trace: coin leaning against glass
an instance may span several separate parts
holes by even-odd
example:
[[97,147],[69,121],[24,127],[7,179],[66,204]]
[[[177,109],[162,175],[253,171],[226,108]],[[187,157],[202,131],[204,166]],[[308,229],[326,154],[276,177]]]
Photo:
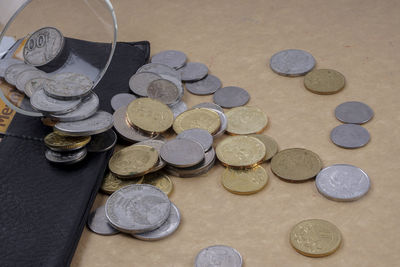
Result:
[[262,190],[267,184],[269,177],[265,169],[261,166],[257,166],[250,169],[237,170],[239,169],[226,168],[222,176],[222,183],[223,187],[232,193],[243,195],[247,195],[256,193]]
[[344,124],[336,127],[331,131],[330,136],[332,142],[336,145],[343,148],[348,148],[353,149],[362,147],[366,145],[370,140],[370,135],[368,131],[363,127],[357,124]]
[[70,112],[74,110],[78,107],[81,102],[81,99],[71,100],[59,100],[51,97],[46,94],[42,88],[34,93],[30,99],[30,102],[33,108],[38,111],[46,114],[50,113],[51,114],[64,114]]
[[81,148],[82,149],[72,151],[64,152],[60,152],[54,151],[50,149],[46,149],[45,156],[47,160],[53,163],[63,165],[67,165],[77,163],[81,161],[86,157],[87,153],[87,151],[85,147]]
[[213,102],[224,108],[232,108],[242,106],[246,104],[250,99],[250,95],[249,94],[245,89],[239,87],[231,86],[227,86],[229,87],[224,87],[219,89],[214,93],[213,98]]
[[182,67],[186,64],[187,59],[186,55],[183,52],[175,50],[166,50],[158,53],[152,56],[151,61],[153,63],[158,63],[163,64],[175,69],[178,69]]
[[344,123],[358,124],[362,124],[367,122],[373,118],[374,114],[374,113],[372,109],[367,105],[361,102],[355,101],[349,101],[341,104],[336,107],[335,111],[335,115],[338,120]]
[[198,253],[195,260],[195,267],[204,267],[215,266],[217,260],[219,266],[224,267],[242,267],[243,262],[242,257],[239,252],[235,249],[231,247],[222,245],[216,245],[205,248]]
[[109,222],[105,214],[105,207],[104,205],[97,208],[97,209],[90,213],[87,224],[88,228],[95,233],[101,235],[113,235],[119,233],[120,231],[114,228]]
[[47,147],[54,151],[58,151],[61,152],[66,151],[70,151],[80,149],[87,145],[90,142],[91,138],[90,136],[79,136],[75,137],[67,136],[61,136],[56,133],[52,132],[53,133],[49,133],[44,139],[44,142]]
[[268,123],[268,119],[264,112],[260,108],[252,106],[243,106],[234,108],[225,113],[228,120],[227,133],[234,135],[243,135],[260,133],[267,127]]
[[284,76],[302,76],[306,74],[312,70],[315,66],[315,60],[313,56],[309,53],[305,51],[296,49],[287,49],[289,50],[284,50],[277,53],[272,56],[270,60],[270,66],[273,71],[278,74]]
[[44,84],[45,93],[54,98],[65,100],[82,98],[88,95],[93,87],[93,81],[89,79],[89,78],[82,74],[76,73],[65,73],[61,73],[53,75],[49,81]]
[[161,148],[161,157],[164,161],[173,166],[178,167],[190,167],[195,165],[199,163],[203,160],[205,156],[203,147],[198,143],[194,141],[186,139],[175,139],[165,143]]

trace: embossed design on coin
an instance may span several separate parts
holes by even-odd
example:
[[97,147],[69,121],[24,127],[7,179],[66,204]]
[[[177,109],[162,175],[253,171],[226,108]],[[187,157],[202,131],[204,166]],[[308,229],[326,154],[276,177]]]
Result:
[[63,114],[59,115],[55,114],[50,114],[49,116],[58,120],[58,121],[65,122],[71,122],[76,121],[83,120],[92,116],[98,111],[99,105],[99,100],[98,96],[94,93],[90,93],[89,95],[82,99],[81,103],[79,104],[77,108],[70,112]]
[[336,127],[330,132],[330,137],[333,143],[340,147],[345,148],[357,148],[365,146],[370,140],[370,135],[368,131],[363,127],[359,125],[355,124],[344,124]]
[[139,96],[146,97],[148,96],[147,91],[148,88],[151,82],[162,78],[161,76],[155,73],[149,72],[138,72],[132,76],[129,81],[129,86],[132,92]]
[[193,94],[200,95],[207,95],[215,93],[217,90],[221,88],[222,84],[219,78],[213,75],[210,74],[201,80],[195,82],[187,83],[186,82],[186,87],[189,92]]
[[179,139],[188,139],[194,141],[195,141],[201,144],[205,152],[208,151],[211,147],[213,143],[213,138],[211,134],[206,130],[197,128],[192,128],[194,129],[189,129],[182,132],[178,134],[176,138]]
[[72,99],[81,98],[89,94],[93,86],[93,81],[84,75],[76,73],[58,73],[60,74],[53,75],[49,81],[44,85],[44,89],[47,94],[52,97],[62,99]]
[[185,54],[183,52],[174,50],[165,50],[167,51],[162,51],[156,54],[151,58],[151,62],[154,63],[158,63],[163,64],[175,69],[178,69],[184,66],[186,62],[187,58]]
[[111,172],[109,172],[109,173],[105,175],[101,188],[102,191],[107,194],[111,194],[119,189],[128,185],[135,184],[141,184],[143,180],[143,176],[135,178],[129,179],[120,179]]
[[168,66],[163,64],[155,63],[149,63],[140,67],[136,73],[149,72],[150,72],[161,75],[163,74],[172,76],[179,80],[181,80],[181,77],[180,72],[179,72]]
[[172,192],[173,188],[173,184],[171,180],[168,176],[161,172],[156,172],[154,173],[150,173],[145,175],[143,178],[142,184],[149,184],[154,186],[158,188],[168,195]]
[[211,134],[215,133],[220,127],[221,123],[218,113],[212,110],[203,108],[195,108],[197,109],[192,109],[182,113],[174,120],[173,127],[174,131],[178,134],[185,130],[189,129],[198,128],[207,130]]
[[88,222],[87,224],[89,229],[93,231],[95,233],[102,235],[113,235],[119,233],[119,230],[116,229],[112,227],[107,218],[105,214],[105,207],[104,205],[99,207],[95,210],[89,215]]
[[95,135],[92,135],[91,141],[88,143],[87,148],[88,152],[96,153],[108,151],[114,147],[117,141],[117,137],[115,132],[111,129],[110,129],[106,131]]
[[33,108],[41,112],[45,113],[60,114],[64,114],[68,112],[70,112],[77,108],[81,101],[80,99],[72,100],[60,100],[50,97],[46,95],[43,89],[40,89],[34,93],[30,99],[30,102]]
[[233,193],[238,194],[253,194],[258,192],[262,190],[266,185],[268,181],[269,177],[267,173],[264,168],[260,166],[256,166],[255,168],[241,170],[229,168],[226,168],[222,176],[222,183],[225,189]]
[[360,124],[362,124],[368,122],[374,115],[374,113],[372,109],[367,105],[361,102],[353,101],[348,101],[350,102],[345,102],[337,106],[335,110],[335,115],[338,120],[345,123]]
[[221,245],[217,245],[215,246],[211,246],[204,249],[200,251],[195,260],[195,267],[242,267],[243,262],[240,253],[232,247]]
[[54,151],[50,149],[46,149],[45,156],[47,160],[53,163],[60,164],[68,165],[69,164],[73,164],[81,161],[86,157],[87,153],[87,152],[86,148],[81,148],[81,149],[68,152],[60,152]]
[[328,69],[317,69],[319,70],[314,70],[306,75],[304,79],[304,84],[307,89],[312,92],[318,94],[332,94],[336,93],[340,91],[344,88],[345,84],[345,80],[344,76],[340,73],[334,70]]
[[188,62],[181,70],[180,68],[181,73],[181,77],[182,81],[189,82],[197,81],[203,79],[208,73],[208,67],[202,63],[192,62]]
[[53,132],[49,134],[44,138],[45,145],[52,150],[57,151],[67,151],[76,150],[81,148],[88,144],[90,142],[91,138],[90,136],[83,136],[85,137],[79,136],[75,137],[69,136],[61,136],[54,132]]
[[251,106],[244,106],[240,107],[234,108],[225,113],[228,120],[227,133],[234,135],[242,135],[260,133],[266,128],[268,123],[268,119],[264,112],[260,108]]
[[275,140],[271,137],[263,134],[254,134],[249,136],[254,137],[258,139],[262,142],[263,142],[266,148],[266,155],[264,159],[264,161],[267,161],[271,159],[278,151],[278,145]]
[[169,105],[175,104],[178,100],[179,102],[180,94],[178,87],[172,82],[168,80],[162,79],[157,79],[159,80],[155,80],[150,83],[147,89],[147,94],[150,98],[158,100],[163,103]]
[[[160,156],[161,152],[161,148],[165,143],[165,142],[161,140],[157,140],[151,139],[149,140],[142,141],[134,145],[144,145],[152,147],[157,150],[157,151],[159,155],[158,163],[149,171],[151,172],[155,172],[165,167],[166,163]],[[152,185],[156,186],[155,184]]]
[[214,103],[215,103],[224,108],[232,108],[245,105],[248,101],[249,101],[250,97],[249,93],[244,89],[239,87],[231,86],[227,87],[224,87],[219,89],[214,93],[213,98]]
[[175,139],[165,143],[161,148],[161,158],[169,164],[173,166],[180,167],[188,167],[193,166],[201,162],[204,158],[204,151],[202,146],[197,142],[185,139]]
[[276,73],[280,75],[287,76],[300,76],[304,75],[312,70],[315,66],[315,60],[313,56],[309,53],[305,51],[296,49],[287,49],[289,50],[284,50],[277,53],[272,56],[270,60],[270,66],[272,70]]
[[125,93],[115,94],[111,99],[111,105],[114,111],[115,111],[121,107],[124,106],[126,106],[138,97],[134,96],[136,95]]

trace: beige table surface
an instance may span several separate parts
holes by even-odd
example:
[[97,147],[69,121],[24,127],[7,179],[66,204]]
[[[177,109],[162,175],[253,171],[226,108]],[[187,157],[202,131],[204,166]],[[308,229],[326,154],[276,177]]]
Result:
[[[85,229],[72,262],[72,266],[175,266],[193,266],[195,256],[202,248],[217,244],[229,245],[241,252],[246,267],[263,266],[400,266],[400,199],[399,195],[400,185],[399,107],[400,93],[400,1],[351,1],[347,0],[335,1],[262,1],[216,0],[190,1],[178,0],[164,1],[148,0],[144,1],[114,0],[113,4],[118,18],[120,41],[150,40],[153,54],[161,50],[174,49],[184,51],[192,62],[204,62],[209,68],[211,73],[219,77],[225,86],[231,85],[246,88],[252,96],[249,104],[262,108],[271,120],[265,133],[276,139],[281,149],[296,147],[307,148],[319,154],[325,166],[338,163],[353,164],[363,169],[370,176],[372,184],[370,192],[360,200],[350,203],[341,203],[328,200],[318,193],[313,181],[300,184],[290,184],[279,179],[271,173],[269,164],[263,164],[271,177],[264,191],[248,196],[240,196],[228,193],[220,183],[223,167],[218,164],[208,174],[192,179],[172,178],[175,187],[170,199],[181,209],[182,221],[177,232],[166,239],[155,242],[140,241],[123,234],[109,237],[97,235]],[[290,48],[304,49],[312,53],[317,62],[317,68],[333,68],[346,76],[346,88],[337,95],[322,96],[311,93],[303,87],[303,77],[289,78],[276,75],[268,66],[269,58],[276,52]],[[318,259],[309,258],[296,253],[289,244],[289,231],[294,224],[308,218],[326,219],[337,225],[343,235],[343,245],[334,255]],[[351,100],[363,101],[376,111],[373,120],[364,125],[371,134],[371,141],[366,147],[354,150],[341,149],[330,142],[329,135],[331,129],[340,124],[332,113],[338,104]],[[185,92],[184,100],[190,107],[200,102],[211,101],[211,96],[195,96]],[[105,203],[107,196],[99,192],[93,209]],[[78,20],[75,31],[80,32]],[[93,32],[91,38],[97,38]]]

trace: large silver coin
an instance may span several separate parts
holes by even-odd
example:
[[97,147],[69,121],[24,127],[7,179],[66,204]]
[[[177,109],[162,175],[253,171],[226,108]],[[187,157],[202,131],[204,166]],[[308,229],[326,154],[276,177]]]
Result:
[[233,248],[228,246],[220,245],[214,245],[216,246],[211,246],[204,249],[200,251],[195,260],[195,267],[242,267],[242,258],[239,252]]
[[152,231],[139,234],[133,234],[134,237],[143,240],[151,241],[158,240],[165,238],[169,236],[177,230],[180,224],[181,216],[179,211],[177,207],[171,202],[171,205],[170,214],[166,222],[158,228]]
[[28,81],[27,82],[25,85],[24,92],[29,98],[37,91],[41,89],[44,89],[44,84],[50,80],[48,78],[40,77],[38,78],[34,78]]
[[27,82],[34,78],[47,78],[48,76],[46,73],[39,70],[25,70],[18,75],[16,79],[16,87],[19,91],[24,93]]
[[201,144],[205,152],[208,151],[211,147],[213,143],[213,136],[206,130],[198,128],[195,128],[191,129],[185,130],[178,134],[176,138],[179,139],[186,139],[198,142],[200,144]]
[[15,64],[23,64],[23,61],[13,58],[7,58],[5,59],[0,59],[0,77],[4,77],[5,76],[5,72],[8,67]]
[[227,87],[225,87],[221,88],[214,93],[213,98],[214,103],[215,103],[224,108],[231,108],[245,105],[248,101],[249,101],[250,97],[249,93],[244,89],[239,87],[231,86]]
[[214,103],[208,102],[204,102],[199,104],[198,104],[192,107],[192,109],[197,108],[209,108],[215,110],[217,110],[223,113],[225,111],[221,108],[222,107]]
[[155,73],[161,75],[169,75],[175,77],[176,79],[181,80],[181,77],[180,72],[179,72],[172,68],[166,65],[157,63],[151,63],[144,65],[138,69],[136,73],[146,72],[150,72]]
[[169,164],[173,166],[180,167],[190,167],[195,165],[201,162],[204,158],[204,150],[202,146],[197,142],[185,139],[176,139],[169,141],[164,144],[161,149],[161,158]]
[[174,115],[174,119],[175,118],[179,115],[187,110],[187,106],[185,102],[181,101],[179,101],[179,102],[173,105],[171,105],[169,106],[172,111]]
[[51,80],[45,84],[44,88],[46,93],[51,96],[55,98],[64,99],[74,99],[81,98],[89,94],[93,86],[93,81],[84,75],[76,73],[58,73],[60,74],[53,75]]
[[114,111],[115,111],[121,107],[126,106],[131,102],[137,98],[135,95],[127,93],[121,93],[114,95],[111,99],[111,105]]
[[336,127],[331,131],[330,136],[332,142],[338,146],[345,148],[357,148],[365,146],[369,142],[370,138],[370,134],[366,129],[359,125],[355,124],[344,124]]
[[114,147],[117,141],[117,137],[115,132],[111,129],[107,131],[99,134],[93,135],[92,134],[90,142],[87,144],[87,148],[88,152],[96,153],[108,151]]
[[188,62],[181,70],[180,68],[182,82],[183,81],[188,82],[192,82],[200,80],[206,77],[208,73],[208,68],[205,64],[196,62]]
[[47,160],[53,163],[59,164],[66,165],[77,163],[81,161],[86,157],[87,153],[87,152],[86,148],[80,148],[82,149],[72,151],[64,152],[60,152],[54,151],[50,149],[46,149],[45,156]]
[[361,102],[353,101],[348,101],[350,102],[345,102],[336,107],[335,111],[335,115],[338,120],[345,123],[360,124],[366,123],[367,122],[373,117],[374,113],[372,109],[367,105]]
[[23,55],[26,63],[35,66],[41,66],[45,65],[50,62],[54,59],[60,54],[63,49],[65,42],[64,38],[60,31],[55,28],[49,27],[45,27],[34,32],[28,39],[25,44],[23,51]]
[[194,82],[189,82],[185,84],[187,90],[193,94],[200,95],[207,95],[215,93],[217,90],[221,88],[222,84],[219,78],[213,75],[210,74],[201,80]]
[[[154,140],[148,140],[139,142],[134,145],[144,145],[152,147],[157,151],[160,156],[161,151],[161,147],[165,144],[165,142],[161,140],[156,140],[152,139]],[[150,172],[155,172],[165,167],[166,163],[159,155],[159,159],[158,162],[156,166],[152,168]]]
[[103,111],[98,111],[92,116],[86,119],[78,121],[70,122],[58,122],[54,127],[55,129],[63,134],[71,136],[87,136],[101,133],[106,131],[110,129],[113,125],[113,116],[107,112]]
[[161,79],[161,76],[155,73],[149,72],[141,72],[135,74],[130,78],[129,82],[129,86],[132,92],[136,94],[143,97],[147,97],[147,90],[151,82],[155,80]]
[[345,164],[338,164],[327,167],[320,171],[316,178],[315,183],[318,190],[321,194],[330,199],[338,201],[351,201],[356,200],[360,198],[366,194],[369,190],[370,186],[370,180],[367,174],[359,168],[351,165]]
[[180,92],[177,86],[172,82],[168,80],[162,79],[157,79],[159,80],[155,80],[150,83],[147,89],[147,94],[149,98],[155,99],[167,105],[172,105],[178,102],[180,98]]
[[90,214],[88,220],[87,224],[89,229],[93,231],[95,233],[102,235],[113,235],[119,233],[120,231],[112,227],[112,226],[109,222],[105,214],[105,207],[104,205],[99,207]]
[[39,111],[44,113],[59,114],[64,114],[68,112],[70,112],[77,108],[81,101],[80,99],[74,100],[59,100],[51,97],[46,94],[42,88],[34,93],[30,99],[30,102],[33,108]]
[[270,60],[270,66],[273,71],[280,75],[287,76],[301,76],[306,74],[312,70],[315,66],[315,60],[313,56],[309,53],[305,51],[301,50],[293,49],[284,50],[277,53],[272,56]]
[[187,57],[186,56],[183,52],[174,50],[165,50],[167,51],[163,51],[156,54],[151,58],[151,62],[154,63],[158,63],[163,64],[175,69],[178,69],[182,67],[186,64]]
[[154,230],[162,225],[169,217],[171,207],[171,203],[166,194],[156,187],[145,184],[134,184],[132,185],[126,186],[114,192],[108,199],[106,203],[106,216],[111,224],[116,228],[123,232],[130,233],[142,233]]
[[11,65],[5,70],[4,77],[6,81],[6,82],[12,85],[16,85],[17,77],[19,74],[26,70],[35,70],[35,68],[29,65],[22,63],[18,63],[16,64]]
[[96,113],[99,107],[99,100],[98,96],[94,93],[92,93],[85,97],[76,109],[72,111],[65,114],[58,115],[50,114],[49,117],[55,118],[62,122],[69,122],[83,120],[90,117]]

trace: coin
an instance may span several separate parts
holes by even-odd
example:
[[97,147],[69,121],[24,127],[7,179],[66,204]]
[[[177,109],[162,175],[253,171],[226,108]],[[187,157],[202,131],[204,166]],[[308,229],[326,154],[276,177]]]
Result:
[[44,84],[49,81],[49,79],[42,77],[38,77],[40,78],[34,78],[28,81],[25,85],[24,92],[29,98],[37,91],[44,88]]
[[59,73],[52,76],[50,80],[44,84],[45,93],[54,98],[61,99],[74,99],[81,98],[89,94],[93,86],[93,81],[84,75],[76,73]]
[[93,231],[95,233],[102,235],[113,235],[119,233],[119,230],[116,229],[112,227],[107,218],[105,212],[105,207],[104,205],[99,207],[95,210],[89,215],[87,224],[89,229]]
[[87,152],[86,148],[81,148],[81,149],[68,152],[60,152],[54,151],[50,149],[46,149],[45,156],[47,160],[53,163],[67,165],[77,163],[81,161],[86,157],[87,153]]
[[180,95],[179,89],[177,87],[174,83],[168,80],[162,79],[157,79],[159,80],[155,80],[150,83],[147,89],[147,94],[149,98],[155,99],[167,105],[171,105],[176,103],[179,101]]
[[103,111],[97,111],[94,115],[86,119],[78,121],[70,122],[59,122],[53,127],[58,131],[65,135],[76,136],[85,136],[98,134],[106,131],[110,129],[113,125],[113,119],[112,115],[107,112]]
[[133,184],[141,184],[143,180],[143,176],[137,177],[138,178],[126,179],[120,179],[111,172],[109,172],[109,173],[105,175],[101,188],[102,191],[107,194],[111,194],[116,191],[123,187]]
[[142,72],[134,74],[130,79],[129,82],[129,86],[132,92],[139,96],[146,97],[148,96],[147,91],[148,88],[151,82],[155,80],[161,79],[161,76],[155,73],[149,72]]
[[344,88],[345,84],[345,80],[344,76],[340,73],[334,70],[328,69],[317,69],[319,70],[314,70],[306,75],[304,79],[304,84],[307,89],[312,92],[318,94],[333,94],[338,92]]
[[54,132],[47,134],[44,139],[45,145],[49,148],[54,151],[59,151],[59,152],[75,150],[83,148],[85,146],[90,142],[91,138],[90,136],[78,136],[74,137],[70,136],[61,136]]
[[201,162],[204,158],[204,151],[202,146],[197,142],[185,139],[175,139],[165,143],[162,147],[160,155],[163,160],[169,164],[173,166],[180,167],[190,167],[195,165]]
[[148,72],[154,73],[159,75],[164,74],[172,76],[179,80],[181,80],[181,77],[180,72],[179,72],[172,68],[166,65],[157,63],[151,63],[144,65],[138,69],[139,70],[135,73]]
[[216,153],[217,157],[223,165],[232,167],[241,168],[250,168],[255,166],[262,162],[265,157],[266,149],[264,145],[261,141],[256,138],[248,136],[233,136],[225,139],[218,144],[216,148]]
[[260,133],[266,128],[268,123],[268,119],[264,112],[260,108],[251,106],[244,106],[240,107],[237,107],[230,110],[225,114],[228,120],[227,132],[232,135],[242,135]]
[[182,113],[174,120],[173,127],[174,131],[178,134],[183,131],[189,129],[198,128],[207,130],[211,134],[215,133],[220,127],[221,123],[218,113],[209,109],[201,108],[195,108],[197,109],[192,109]]
[[154,186],[158,188],[163,191],[166,195],[168,195],[172,192],[173,188],[173,184],[170,178],[166,175],[160,172],[153,172],[155,173],[151,173],[147,174],[143,177],[142,184],[149,184]]
[[254,137],[258,139],[262,142],[263,142],[266,148],[266,155],[264,159],[264,161],[267,161],[271,159],[278,151],[278,145],[275,140],[271,137],[266,135],[260,134],[254,134],[249,136]]
[[11,85],[16,85],[16,80],[18,75],[24,71],[27,70],[35,70],[35,68],[29,65],[27,65],[23,63],[17,63],[15,64],[9,65],[4,74],[4,79],[7,80],[5,81]]
[[330,137],[333,143],[340,147],[345,148],[357,148],[365,146],[370,140],[370,135],[368,131],[363,127],[359,125],[355,124],[344,124],[336,127],[330,132]]
[[151,231],[161,226],[168,218],[170,213],[171,203],[166,195],[159,189],[151,185],[138,184],[134,184],[122,188],[113,193],[108,199],[106,203],[106,216],[113,227],[118,229],[123,232],[130,233],[141,233]]
[[361,102],[353,101],[348,101],[350,102],[345,102],[336,107],[335,111],[335,115],[338,120],[345,123],[360,124],[366,123],[367,122],[373,117],[374,113],[372,109],[367,105]]
[[329,222],[324,220],[318,219],[311,219],[302,221],[294,226],[291,231],[290,236],[290,242],[294,249],[301,254],[306,256],[313,257],[322,257],[327,256],[335,252],[339,247],[342,239],[341,234],[339,230],[336,226]]
[[121,93],[114,95],[111,99],[111,105],[114,111],[115,111],[121,107],[126,106],[131,102],[137,98],[135,95],[127,93]]
[[229,168],[226,168],[222,176],[222,184],[224,188],[233,193],[247,195],[256,193],[262,190],[266,185],[268,181],[269,177],[267,173],[264,168],[260,166],[256,166],[255,168],[241,170]]
[[231,108],[245,105],[249,100],[250,99],[250,95],[249,94],[246,90],[239,87],[231,86],[227,87],[224,87],[219,89],[214,93],[213,98],[214,103],[215,103],[224,108]]
[[289,148],[291,149],[286,149],[279,152],[272,158],[271,163],[271,169],[274,174],[283,179],[289,181],[295,182],[304,181],[312,178],[316,176],[322,167],[322,162],[318,155],[311,151],[306,149],[300,148]]
[[43,89],[40,89],[34,93],[30,99],[30,102],[33,108],[39,111],[44,113],[59,114],[64,114],[68,112],[70,112],[77,108],[81,101],[80,99],[72,100],[62,100],[56,99],[46,95]]
[[89,94],[89,95],[82,99],[81,103],[79,104],[77,108],[70,112],[63,114],[59,115],[55,114],[49,114],[49,116],[58,120],[58,121],[65,122],[70,122],[82,120],[86,119],[92,116],[98,111],[99,105],[99,99],[97,95],[93,92]]
[[26,83],[30,80],[34,78],[46,78],[48,75],[44,72],[37,70],[33,69],[29,69],[20,73],[16,78],[16,87],[20,92],[24,92]]
[[[178,100],[179,102],[182,98],[184,94],[184,89],[182,83],[182,81],[173,76],[166,74],[159,74],[162,78],[163,79],[167,80],[175,84],[178,89],[179,93],[178,94]],[[169,106],[171,106],[170,104]]]
[[228,125],[228,121],[226,115],[222,112],[218,110],[214,109],[214,111],[218,113],[220,120],[221,123],[220,126],[219,130],[215,133],[213,135],[214,138],[216,138],[223,135],[224,134],[226,130]]
[[31,65],[36,66],[41,66],[45,65],[53,60],[60,54],[63,49],[65,42],[65,40],[62,34],[58,29],[51,27],[46,27],[38,30],[31,34],[26,42],[23,50],[23,54],[25,62]]
[[100,133],[95,135],[92,135],[91,141],[88,143],[87,148],[88,152],[92,152],[96,153],[108,151],[114,147],[117,141],[117,137],[115,132],[111,129],[110,129],[105,132]]
[[228,246],[220,245],[214,245],[216,246],[211,246],[204,249],[200,251],[195,260],[195,267],[209,267],[213,266],[226,267],[241,267],[243,263],[242,258],[239,252],[233,248]]
[[205,102],[201,103],[197,105],[193,106],[193,110],[195,108],[207,108],[215,110],[217,110],[223,113],[224,111],[219,105],[212,103],[208,102]]
[[305,51],[296,49],[287,49],[289,50],[284,50],[277,53],[272,56],[270,60],[270,66],[272,70],[276,73],[280,75],[287,76],[301,76],[306,74],[312,70],[315,66],[315,60],[313,56],[309,53]]
[[6,58],[4,59],[0,59],[0,77],[4,77],[5,76],[5,72],[8,67],[15,64],[23,64],[23,61],[19,60],[20,59],[10,58]]
[[365,195],[369,191],[370,185],[370,180],[367,174],[359,168],[351,165],[345,164],[336,164],[322,169],[316,177],[315,183],[318,190],[322,195],[332,200],[341,201],[353,201],[358,199]]
[[207,95],[215,93],[217,90],[221,88],[222,84],[219,78],[213,75],[209,74],[204,78],[198,81],[194,82],[190,82],[186,83],[186,89],[191,93],[197,95]]
[[167,51],[162,51],[156,54],[151,58],[151,62],[154,63],[158,63],[163,64],[175,69],[178,69],[182,67],[186,64],[187,57],[186,56],[183,52],[174,50],[165,50]]
[[163,132],[169,129],[172,125],[174,118],[173,114],[170,108],[164,104],[157,100],[149,98],[140,98],[133,101],[128,105],[127,110],[127,120],[130,124],[135,126],[139,128],[144,131],[151,133],[158,133]]
[[[161,148],[165,143],[164,141],[160,140],[156,140],[152,139],[154,140],[147,140],[134,144],[137,145],[144,145],[152,147],[158,152],[159,158],[157,164],[149,171],[151,172],[155,172],[165,167],[166,163],[160,156],[161,154]],[[152,185],[156,186],[155,184]]]
[[211,147],[213,143],[213,138],[211,134],[206,130],[197,128],[195,128],[191,129],[185,130],[178,134],[176,138],[179,139],[187,139],[198,142],[203,148],[205,152],[209,150]]
[[202,63],[192,62],[188,62],[181,70],[180,68],[181,73],[181,77],[182,81],[189,82],[197,81],[202,79],[207,76],[208,72],[208,67]]
[[133,234],[134,237],[143,240],[151,241],[158,240],[165,238],[169,236],[175,232],[178,228],[180,224],[181,216],[179,211],[177,207],[171,202],[170,214],[167,220],[158,228],[149,232],[147,232],[139,234]]
[[173,105],[171,105],[169,106],[173,113],[175,119],[178,115],[179,115],[187,110],[187,106],[185,102],[181,101],[179,101],[179,102]]

